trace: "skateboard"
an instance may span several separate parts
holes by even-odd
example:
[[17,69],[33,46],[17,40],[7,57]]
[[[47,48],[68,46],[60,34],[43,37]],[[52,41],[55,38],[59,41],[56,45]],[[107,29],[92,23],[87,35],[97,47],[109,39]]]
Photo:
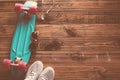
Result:
[[31,51],[30,51],[29,47],[32,42],[31,38],[32,36],[30,35],[34,34],[35,23],[36,19],[37,6],[37,2],[35,1],[29,0],[27,1],[23,4],[16,3],[15,6],[15,11],[19,13],[20,14],[18,23],[16,28],[16,32],[15,30],[14,35],[12,41],[10,52],[10,59],[4,59],[3,61],[3,65],[8,69],[10,69],[14,67],[19,71],[26,71],[27,65],[27,64],[29,61],[31,55]]

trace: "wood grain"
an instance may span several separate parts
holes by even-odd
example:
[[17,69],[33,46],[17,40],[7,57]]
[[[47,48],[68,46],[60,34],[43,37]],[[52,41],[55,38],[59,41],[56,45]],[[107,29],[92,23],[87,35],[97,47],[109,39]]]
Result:
[[[44,64],[44,68],[48,66],[52,66],[55,70],[55,80],[119,80],[120,78],[120,44],[120,4],[119,6],[120,2],[119,0],[55,0],[55,4],[53,9],[51,10],[49,14],[47,14],[44,21],[40,20],[41,14],[40,10],[37,14],[37,16],[35,30],[40,32],[38,39],[39,40],[37,50],[32,53],[31,58],[29,62],[28,67],[35,61],[38,60],[42,61]],[[25,76],[25,74],[20,78],[18,79],[12,78],[9,71],[8,71],[2,66],[2,62],[4,58],[9,58],[9,54],[11,45],[12,37],[13,37],[16,26],[19,20],[19,14],[14,11],[14,4],[17,3],[24,3],[24,1],[20,0],[19,1],[13,0],[0,0],[0,80],[23,80]],[[48,6],[49,6],[50,2],[48,2],[43,5]]]

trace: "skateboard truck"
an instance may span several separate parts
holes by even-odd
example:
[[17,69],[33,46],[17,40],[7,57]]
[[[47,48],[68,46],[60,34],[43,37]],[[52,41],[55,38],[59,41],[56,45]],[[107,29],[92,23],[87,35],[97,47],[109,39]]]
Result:
[[19,62],[22,61],[22,58],[16,57],[14,61],[13,61],[11,65],[14,66],[19,66]]
[[36,14],[37,10],[38,12],[38,7],[36,6],[24,7],[23,4],[17,3],[15,5],[15,11],[19,13],[23,12],[24,14],[23,16],[26,23],[27,22],[30,20],[32,14]]
[[22,59],[17,57],[16,57],[14,61],[8,59],[4,59],[3,61],[3,65],[8,69],[12,68],[11,67],[11,66],[15,67],[19,67],[16,69],[22,70],[20,71],[25,71],[27,67],[26,66],[27,63],[23,62],[22,63]]
[[23,11],[23,12],[29,14],[27,13],[32,14],[36,14],[38,7],[36,6],[32,6],[28,8],[24,8],[23,4],[16,3],[15,6],[15,11],[19,13]]

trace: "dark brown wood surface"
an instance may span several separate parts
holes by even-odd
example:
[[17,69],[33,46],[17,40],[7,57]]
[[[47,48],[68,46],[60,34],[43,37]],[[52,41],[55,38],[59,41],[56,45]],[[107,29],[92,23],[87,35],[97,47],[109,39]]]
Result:
[[[40,21],[40,12],[37,13],[36,26],[36,30],[40,32],[39,39],[38,47],[36,51],[37,52],[32,53],[32,54],[28,67],[35,61],[38,60],[42,61],[44,64],[44,68],[48,66],[52,66],[55,70],[56,74],[55,76],[55,80],[120,80],[120,1],[118,0],[55,0],[55,5],[51,12],[47,15],[46,16],[44,21]],[[19,15],[14,11],[14,4],[18,2],[20,3],[24,3],[24,1],[16,0],[0,0],[0,80],[15,80],[17,79],[12,79],[9,72],[5,70],[2,66],[2,62],[4,58],[9,58],[9,55],[12,38],[16,27],[16,25],[19,19]],[[19,80],[23,80],[24,76],[22,79]]]

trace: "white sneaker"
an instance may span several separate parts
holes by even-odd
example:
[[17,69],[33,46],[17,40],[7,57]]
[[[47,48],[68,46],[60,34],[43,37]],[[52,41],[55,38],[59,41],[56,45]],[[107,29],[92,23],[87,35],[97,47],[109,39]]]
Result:
[[40,61],[35,61],[29,68],[27,72],[26,77],[24,80],[36,80],[38,76],[39,75],[40,75],[43,69],[43,63]]
[[47,69],[46,67],[38,78],[38,80],[53,80],[54,78],[55,72],[53,68],[51,67],[47,67]]

